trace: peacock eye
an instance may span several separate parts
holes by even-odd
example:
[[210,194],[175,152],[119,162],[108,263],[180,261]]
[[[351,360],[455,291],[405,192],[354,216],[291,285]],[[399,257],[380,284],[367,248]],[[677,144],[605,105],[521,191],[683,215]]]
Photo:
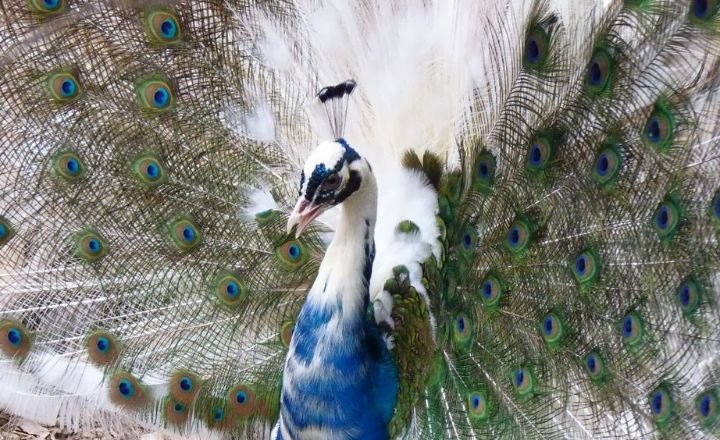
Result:
[[338,188],[340,184],[341,180],[338,174],[330,174],[326,179],[323,185],[325,189],[333,190]]

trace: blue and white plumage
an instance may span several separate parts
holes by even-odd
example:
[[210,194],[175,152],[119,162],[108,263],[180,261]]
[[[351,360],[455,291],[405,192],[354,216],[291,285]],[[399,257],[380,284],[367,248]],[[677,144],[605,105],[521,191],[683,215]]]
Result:
[[130,422],[185,438],[716,438],[720,433],[720,380],[718,376],[720,187],[718,174],[720,2],[714,0],[480,1],[446,0],[156,0],[152,1],[16,0],[0,6],[0,378],[0,409],[19,416],[78,429],[91,425],[119,432]]

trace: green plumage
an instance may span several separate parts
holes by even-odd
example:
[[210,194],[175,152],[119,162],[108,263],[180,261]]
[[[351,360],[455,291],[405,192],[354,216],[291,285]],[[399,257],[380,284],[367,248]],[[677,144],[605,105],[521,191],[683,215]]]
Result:
[[[591,27],[589,39],[578,43],[564,17],[543,1],[533,1],[517,28],[503,21],[491,22],[487,83],[477,84],[463,98],[468,109],[448,157],[411,150],[396,162],[422,176],[437,193],[438,252],[421,263],[419,273],[399,264],[379,286],[392,297],[391,324],[380,324],[399,372],[399,396],[388,432],[404,438],[711,438],[720,435],[719,312],[720,163],[718,154],[720,9],[718,1],[630,0],[611,2]],[[0,354],[3,371],[39,379],[28,394],[66,399],[83,412],[101,411],[95,402],[108,402],[129,418],[187,435],[204,428],[234,438],[267,437],[279,414],[284,362],[298,314],[324,254],[326,226],[315,222],[299,239],[286,231],[288,209],[296,198],[299,169],[287,146],[310,143],[305,97],[259,56],[263,20],[273,20],[293,43],[291,52],[308,66],[318,62],[295,36],[304,12],[289,1],[229,1],[91,2],[80,0],[23,0],[0,4],[0,259]],[[276,128],[287,131],[271,142],[251,136],[245,124],[263,95]],[[397,242],[416,245],[423,232],[419,222],[406,220],[392,226]],[[103,381],[90,391],[72,382],[82,374],[79,364],[95,370]],[[246,212],[258,187],[266,187],[274,202],[258,212]]]

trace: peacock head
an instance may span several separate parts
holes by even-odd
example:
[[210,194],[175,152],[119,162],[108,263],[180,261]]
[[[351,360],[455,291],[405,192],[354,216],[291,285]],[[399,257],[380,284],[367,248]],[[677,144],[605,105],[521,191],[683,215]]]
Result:
[[299,198],[293,211],[288,220],[287,228],[288,235],[296,226],[296,237],[299,237],[309,224],[326,210],[341,203],[354,193],[359,190],[366,174],[371,172],[368,164],[344,139],[340,138],[335,141],[321,143],[311,154],[307,161],[301,174]]

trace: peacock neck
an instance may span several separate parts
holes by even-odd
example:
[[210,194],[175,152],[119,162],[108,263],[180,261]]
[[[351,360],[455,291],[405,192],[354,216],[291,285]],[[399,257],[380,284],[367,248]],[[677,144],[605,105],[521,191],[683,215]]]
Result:
[[370,433],[369,438],[376,438],[385,431],[384,423],[372,407],[371,397],[368,392],[373,382],[373,361],[367,345],[369,336],[365,332],[375,324],[367,320],[368,292],[369,279],[374,255],[374,232],[377,204],[377,192],[374,177],[369,173],[369,177],[363,176],[362,186],[342,203],[339,226],[322,262],[318,275],[298,317],[284,371],[282,394],[282,406],[279,428],[283,438],[303,438],[305,434],[312,436],[322,433],[322,438],[345,438],[347,432]]
[[318,275],[310,291],[307,302],[325,307],[338,307],[346,313],[359,312],[364,314],[368,299],[368,288],[374,253],[374,233],[377,211],[377,189],[375,179],[370,171],[363,177],[361,187],[343,202],[340,208],[340,220],[333,239],[328,248],[320,267]]

